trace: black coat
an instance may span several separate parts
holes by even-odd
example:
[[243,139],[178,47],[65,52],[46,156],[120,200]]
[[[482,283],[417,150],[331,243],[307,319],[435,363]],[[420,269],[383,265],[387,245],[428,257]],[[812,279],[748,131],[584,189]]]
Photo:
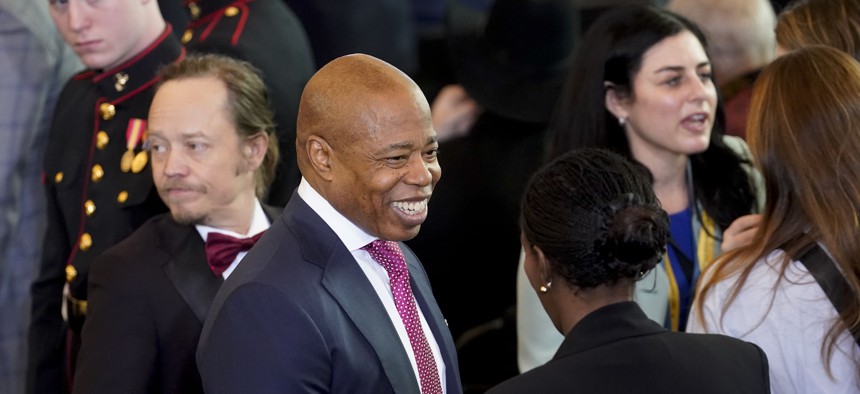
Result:
[[764,394],[770,392],[767,358],[761,349],[753,344],[721,335],[670,332],[647,318],[635,302],[624,302],[607,306],[590,313],[577,324],[566,337],[553,359],[544,365],[494,387],[487,394],[524,393],[611,393],[670,394],[674,393],[733,394],[749,393]]
[[[103,72],[87,71],[76,75],[66,84],[57,102],[47,144],[44,165],[47,203],[47,228],[39,273],[32,287],[32,318],[29,332],[28,393],[56,393],[66,391],[66,325],[61,314],[64,286],[68,280],[71,296],[79,300],[87,300],[87,276],[91,262],[104,251],[129,235],[149,218],[167,210],[155,191],[149,164],[124,173],[120,164],[122,155],[127,151],[126,132],[131,119],[147,119],[158,68],[184,57],[184,49],[168,27],[159,39],[137,57],[114,69]],[[74,331],[79,330],[82,317],[70,319]],[[138,142],[132,151],[141,154],[142,142]],[[117,83],[125,78],[126,84]]]
[[316,70],[309,42],[300,22],[281,0],[198,0],[188,4],[192,20],[182,38],[189,52],[217,53],[247,61],[259,69],[267,88],[277,127],[276,131],[280,155],[280,164],[266,200],[271,205],[283,207],[300,181],[295,145],[297,116],[300,97],[306,83]]
[[[90,277],[90,296],[88,316],[82,332],[82,344],[75,376],[74,391],[80,393],[203,393],[195,361],[196,346],[210,305],[224,279],[212,273],[206,261],[205,244],[194,226],[177,224],[168,213],[151,219],[129,237],[104,253],[94,262]],[[273,222],[279,215],[280,209],[264,206],[267,217]]]

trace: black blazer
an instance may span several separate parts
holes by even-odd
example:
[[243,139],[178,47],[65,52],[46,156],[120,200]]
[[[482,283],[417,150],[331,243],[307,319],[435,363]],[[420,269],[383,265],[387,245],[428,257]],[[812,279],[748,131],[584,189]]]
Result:
[[522,393],[660,393],[714,393],[729,394],[770,392],[768,366],[765,354],[756,345],[722,335],[677,333],[668,331],[647,318],[635,302],[623,302],[604,307],[588,315],[574,327],[566,337],[553,359],[546,364],[507,381],[491,389],[487,394]]
[[[177,224],[168,213],[153,218],[128,238],[107,251],[95,261],[90,272],[88,317],[83,327],[82,342],[74,383],[74,393],[203,393],[194,358],[197,343],[208,309],[223,279],[213,274],[206,261],[204,242],[194,226]],[[264,211],[271,222],[279,216],[280,209],[263,205]]]
[[[372,286],[350,252],[332,230],[295,192],[280,218],[276,220],[217,293],[204,327],[197,353],[198,364],[206,393],[330,393],[419,394],[419,386],[407,355],[387,312]],[[416,256],[401,243],[408,266],[413,293],[439,346],[445,366],[448,394],[462,393],[453,341],[433,297],[426,274]]]

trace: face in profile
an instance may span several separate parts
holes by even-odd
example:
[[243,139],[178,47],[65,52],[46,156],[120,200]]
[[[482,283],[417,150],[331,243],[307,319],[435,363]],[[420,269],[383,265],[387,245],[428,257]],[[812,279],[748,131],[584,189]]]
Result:
[[428,213],[428,203],[434,188],[442,173],[437,158],[438,143],[435,131],[432,126],[427,102],[416,88],[407,94],[393,95],[380,94],[370,99],[364,107],[366,111],[352,127],[356,137],[351,143],[333,146],[333,174],[337,190],[332,203],[341,213],[367,232],[381,238],[394,241],[408,240],[416,236]]
[[632,152],[637,158],[643,155],[678,154],[689,155],[704,152],[708,148],[717,105],[717,94],[712,78],[711,64],[700,42],[692,32],[685,31],[666,38],[654,45],[643,54],[640,69],[633,78],[632,97],[620,99],[618,108],[612,112],[625,118],[627,122],[625,130]]
[[150,107],[148,137],[154,182],[160,196],[170,210],[172,216],[177,222],[185,224],[202,224],[229,229],[237,212],[244,212],[241,207],[247,207],[247,199],[254,199],[254,172],[262,158],[256,158],[267,143],[260,145],[256,138],[266,139],[264,133],[259,133],[253,138],[240,137],[231,118],[227,103],[227,89],[223,82],[212,76],[205,76],[167,81],[158,90]]
[[147,21],[144,17],[144,0],[49,0],[51,17],[64,40],[74,51],[85,66],[91,69],[111,69],[130,59],[145,49],[150,43],[143,39]]

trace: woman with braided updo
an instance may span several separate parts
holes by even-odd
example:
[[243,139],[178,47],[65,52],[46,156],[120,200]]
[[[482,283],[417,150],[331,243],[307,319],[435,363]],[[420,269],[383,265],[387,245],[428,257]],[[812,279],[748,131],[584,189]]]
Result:
[[632,299],[634,284],[662,261],[669,232],[668,216],[658,202],[645,169],[640,165],[607,150],[589,148],[565,153],[536,172],[526,188],[521,207],[521,242],[525,252],[525,270],[529,281],[556,329],[566,337],[551,361],[495,387],[490,393],[556,392],[659,393],[681,393],[694,389],[699,393],[769,393],[768,369],[766,355],[755,345],[721,335],[696,335],[669,331],[647,317]]

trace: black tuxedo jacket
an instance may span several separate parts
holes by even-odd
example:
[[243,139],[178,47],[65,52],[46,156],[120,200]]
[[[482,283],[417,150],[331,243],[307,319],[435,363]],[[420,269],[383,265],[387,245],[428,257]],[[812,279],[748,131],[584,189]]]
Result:
[[[152,218],[126,239],[107,251],[95,261],[90,272],[88,317],[83,327],[82,342],[74,383],[74,393],[203,393],[194,358],[197,343],[208,309],[223,279],[213,274],[206,261],[204,242],[194,226],[177,224],[167,213]],[[270,221],[275,221],[281,210],[263,205],[264,210]]]
[[[383,305],[374,289],[350,252],[334,232],[295,192],[281,217],[276,220],[217,293],[204,327],[197,353],[198,364],[206,393],[329,393],[420,394],[419,387],[407,354]],[[417,302],[439,346],[445,367],[448,394],[462,393],[453,341],[434,299],[427,276],[415,255],[401,243],[410,274],[410,283]]]
[[748,393],[765,394],[770,392],[768,366],[765,354],[756,345],[722,335],[677,333],[668,331],[648,318],[634,302],[624,302],[606,306],[591,313],[578,323],[566,337],[553,359],[546,364],[507,381],[491,389],[487,394],[524,393],[631,393],[649,394],[693,393],[733,394]]

